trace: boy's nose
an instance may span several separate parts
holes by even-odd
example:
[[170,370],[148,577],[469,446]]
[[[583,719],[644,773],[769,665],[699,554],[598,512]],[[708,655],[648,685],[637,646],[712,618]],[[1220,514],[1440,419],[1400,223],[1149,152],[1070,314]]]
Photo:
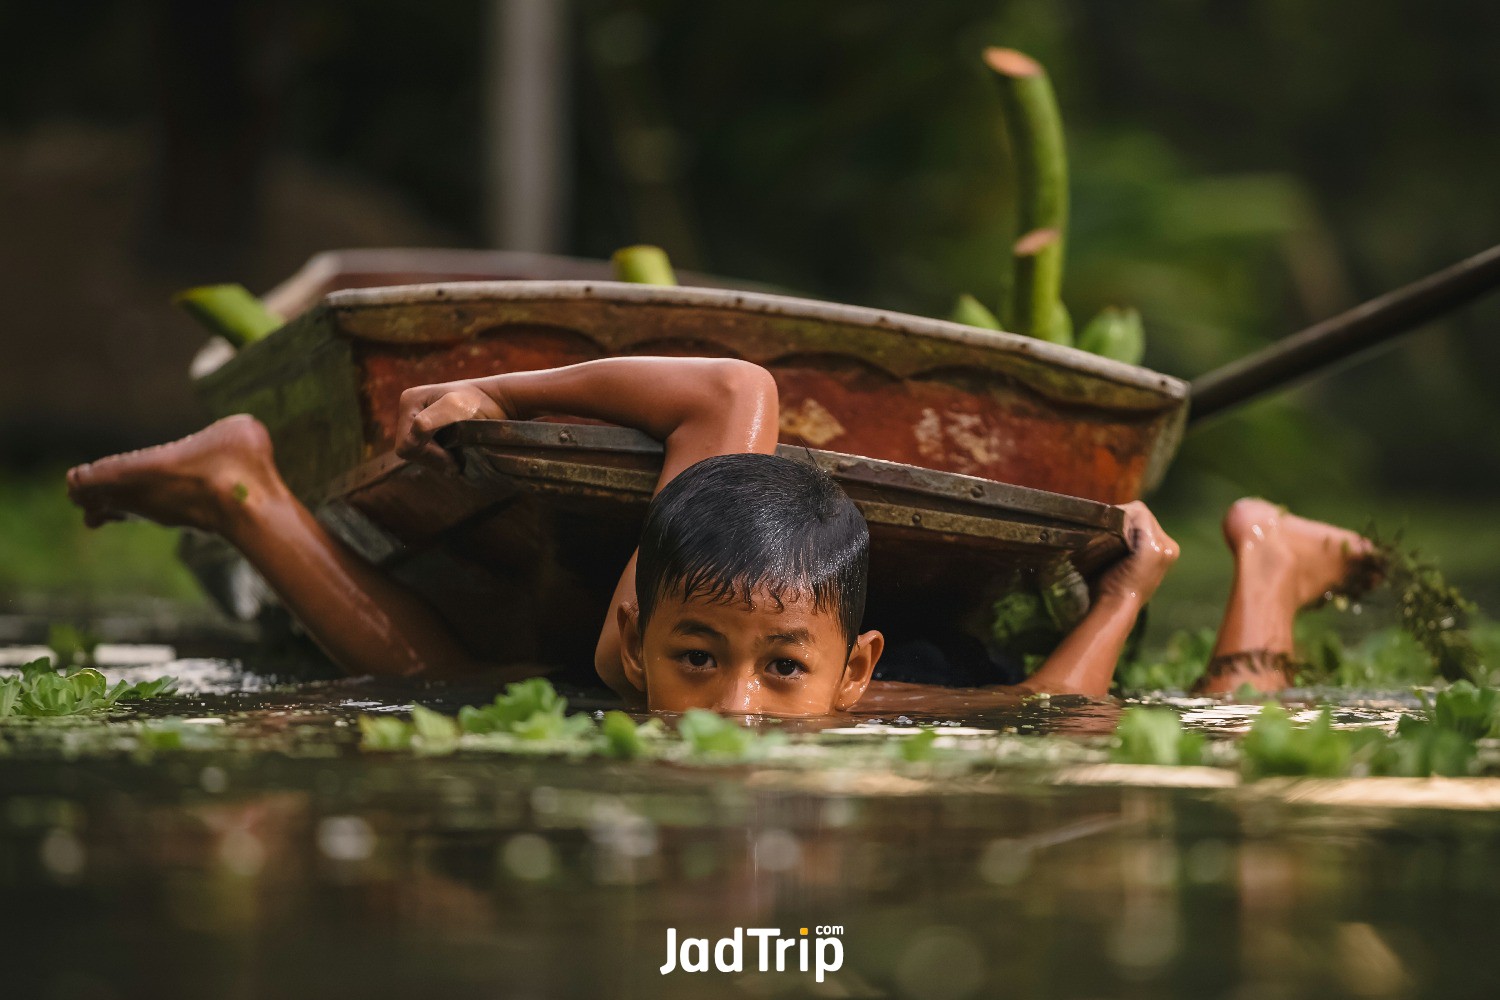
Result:
[[719,692],[718,697],[713,707],[716,712],[728,714],[757,714],[761,698],[760,681],[749,671],[736,671]]

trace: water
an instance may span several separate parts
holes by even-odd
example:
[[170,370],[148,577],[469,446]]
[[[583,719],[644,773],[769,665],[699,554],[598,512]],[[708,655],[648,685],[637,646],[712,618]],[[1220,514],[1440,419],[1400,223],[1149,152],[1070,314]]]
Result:
[[[1500,987],[1489,951],[1500,888],[1500,816],[1489,779],[1415,782],[1395,779],[1240,784],[1232,771],[1110,766],[1102,745],[1120,708],[1058,699],[1021,706],[932,704],[926,714],[847,719],[796,728],[786,752],[767,764],[715,767],[474,755],[432,758],[361,752],[353,721],[362,712],[401,711],[413,702],[450,707],[489,692],[344,681],[276,687],[221,661],[162,661],[171,651],[130,649],[138,663],[105,671],[137,681],[168,672],[184,679],[185,696],[100,723],[6,724],[0,772],[0,895],[7,925],[3,997],[702,997],[706,996],[1105,997],[1490,996]],[[661,973],[668,932],[716,940],[741,927],[774,927],[789,936],[839,924],[843,966],[820,985],[811,971]],[[940,743],[967,748],[965,766],[901,765],[879,751],[918,722],[942,722]],[[1252,707],[1173,699],[1188,722],[1223,740],[1247,724]],[[1335,716],[1344,724],[1391,725],[1410,698],[1347,697]],[[143,718],[178,717],[185,750],[147,751],[132,735]]]

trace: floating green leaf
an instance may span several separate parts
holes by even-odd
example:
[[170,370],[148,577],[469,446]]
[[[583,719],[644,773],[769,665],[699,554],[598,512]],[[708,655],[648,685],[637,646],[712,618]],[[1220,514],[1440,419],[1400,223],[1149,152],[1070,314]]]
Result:
[[465,706],[458,715],[459,725],[464,733],[522,732],[534,736],[557,729],[566,712],[567,702],[545,678],[532,678],[509,685],[491,704],[483,706]]
[[623,759],[633,759],[641,756],[647,751],[647,742],[642,733],[646,726],[638,726],[628,715],[620,711],[610,711],[605,713],[601,725],[601,731],[605,744],[605,751],[608,755]]
[[1373,730],[1337,730],[1333,728],[1331,713],[1325,708],[1312,723],[1305,727],[1295,726],[1288,712],[1279,705],[1268,704],[1263,707],[1241,745],[1243,767],[1250,777],[1262,777],[1275,775],[1332,777],[1348,774],[1357,754],[1362,759],[1371,757],[1385,740],[1384,734]]
[[931,760],[934,755],[937,732],[932,729],[923,729],[917,733],[903,739],[897,744],[901,758],[906,761],[914,763]]
[[391,716],[374,716],[362,714],[357,721],[361,734],[361,748],[366,750],[381,751],[397,751],[411,748],[414,732],[413,726],[402,719]]
[[1447,688],[1439,691],[1429,700],[1423,697],[1433,725],[1441,729],[1451,731],[1472,740],[1500,734],[1500,692],[1493,688],[1480,688],[1467,681],[1458,681]]
[[1201,734],[1183,729],[1180,716],[1172,710],[1131,707],[1123,712],[1116,730],[1116,745],[1112,752],[1112,760],[1123,763],[1161,765],[1195,765],[1201,763],[1205,741]]
[[457,749],[460,732],[459,724],[455,719],[417,705],[412,710],[413,747],[423,754],[432,755],[443,755],[451,753]]

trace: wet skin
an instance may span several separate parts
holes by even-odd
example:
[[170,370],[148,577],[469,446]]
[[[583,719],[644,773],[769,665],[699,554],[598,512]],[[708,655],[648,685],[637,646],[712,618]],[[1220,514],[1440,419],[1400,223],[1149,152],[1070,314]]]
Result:
[[815,606],[800,594],[782,595],[780,601],[764,591],[727,602],[670,594],[660,598],[643,632],[632,604],[619,609],[624,676],[643,693],[650,709],[677,712],[700,707],[728,714],[788,716],[825,715],[853,708],[864,694],[885,642],[880,632],[866,631],[849,644],[835,609]]

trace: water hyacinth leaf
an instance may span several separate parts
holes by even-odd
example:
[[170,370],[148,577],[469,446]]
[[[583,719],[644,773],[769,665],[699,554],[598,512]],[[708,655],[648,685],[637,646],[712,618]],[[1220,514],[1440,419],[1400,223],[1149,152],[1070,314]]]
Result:
[[691,753],[698,756],[740,758],[746,755],[751,745],[752,737],[749,731],[736,723],[713,712],[701,709],[689,709],[681,718],[678,724],[678,733],[687,745]]
[[46,657],[42,657],[27,662],[19,666],[19,676],[25,682],[30,682],[41,676],[55,673],[52,661]]
[[22,678],[17,677],[0,678],[0,719],[4,719],[14,712],[22,694]]
[[1500,692],[1492,688],[1480,688],[1464,679],[1440,691],[1429,702],[1424,698],[1432,723],[1438,728],[1450,731],[1471,739],[1479,739],[1500,733]]
[[924,729],[916,734],[902,739],[898,745],[900,755],[903,760],[914,763],[931,760],[934,755],[937,736],[936,730]]
[[183,750],[186,745],[186,729],[179,720],[162,720],[145,724],[137,729],[136,736],[141,748],[150,751],[162,751]]
[[1307,727],[1296,727],[1287,711],[1279,705],[1265,705],[1241,744],[1243,766],[1250,776],[1262,777],[1275,775],[1333,777],[1349,774],[1357,750],[1365,751],[1364,756],[1371,756],[1382,736],[1378,731],[1348,732],[1333,729],[1331,712],[1326,709]]
[[413,726],[401,719],[390,716],[374,716],[362,714],[357,721],[361,734],[361,748],[366,750],[383,751],[398,751],[410,748],[414,733]]
[[1477,756],[1477,748],[1473,739],[1453,730],[1407,716],[1402,719],[1396,735],[1380,748],[1371,767],[1371,773],[1400,777],[1463,776],[1471,773]]
[[605,713],[601,723],[601,731],[604,741],[605,751],[608,755],[622,759],[633,759],[643,756],[647,749],[647,745],[640,728],[628,715],[620,711],[610,711]]
[[575,740],[588,734],[593,728],[593,721],[586,715],[567,716],[558,711],[548,711],[536,713],[513,724],[509,731],[522,739],[535,740],[553,740],[558,741]]
[[1116,744],[1110,757],[1117,762],[1154,765],[1195,765],[1201,763],[1205,741],[1201,734],[1184,729],[1178,714],[1172,710],[1131,707],[1124,711],[1116,731]]
[[537,716],[550,715],[561,719],[566,712],[567,702],[545,678],[532,678],[509,685],[491,704],[483,706],[465,706],[460,712],[458,718],[462,731],[468,733],[514,732],[519,724],[526,723],[529,732],[534,732],[548,724],[533,722]]
[[176,693],[178,686],[177,678],[164,676],[159,678],[126,686],[119,696],[117,700],[135,701],[169,696]]
[[413,734],[412,745],[421,752],[428,755],[443,755],[451,753],[457,749],[460,732],[459,725],[455,719],[417,705],[412,708],[412,728]]
[[141,699],[164,696],[175,691],[175,679],[161,678],[142,685],[134,685],[121,681],[111,687],[102,673],[91,667],[74,667],[58,670],[49,658],[43,657],[21,665],[17,676],[6,678],[0,692],[0,704],[5,708],[0,717],[49,718],[84,714],[109,709],[122,699]]

